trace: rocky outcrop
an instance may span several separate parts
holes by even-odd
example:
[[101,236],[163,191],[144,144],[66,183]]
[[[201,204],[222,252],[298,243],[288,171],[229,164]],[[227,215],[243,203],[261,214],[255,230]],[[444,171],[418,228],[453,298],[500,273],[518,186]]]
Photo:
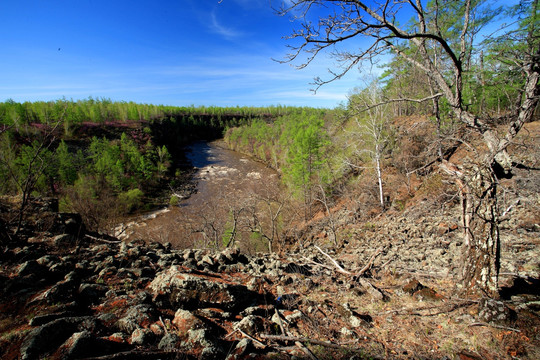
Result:
[[149,288],[153,292],[154,299],[157,303],[174,308],[206,308],[213,307],[228,310],[244,308],[247,306],[256,304],[259,294],[251,291],[244,285],[232,283],[229,279],[225,279],[221,276],[215,276],[210,279],[201,273],[187,273],[184,269],[179,266],[172,266],[172,267],[156,276],[154,280],[150,283]]
[[[528,325],[520,327],[527,339],[535,339],[532,334],[540,325],[534,316],[538,316],[538,295],[533,288],[539,283],[530,277],[518,277],[503,295],[510,300],[455,300],[450,286],[460,242],[452,224],[434,216],[435,224],[421,217],[412,222],[397,217],[392,224],[375,224],[358,228],[353,234],[356,245],[337,248],[320,245],[326,253],[352,275],[336,271],[337,267],[307,241],[288,255],[264,254],[248,256],[235,249],[212,251],[200,249],[174,250],[170,244],[136,242],[126,243],[94,234],[83,235],[69,226],[71,217],[62,218],[58,233],[41,234],[25,245],[11,244],[3,249],[3,262],[0,271],[0,353],[1,359],[127,359],[224,358],[233,359],[305,356],[305,346],[318,346],[323,358],[385,357],[388,344],[396,337],[393,349],[403,348],[400,353],[387,353],[396,358],[408,358],[411,351],[423,358],[441,358],[459,353],[464,347],[446,350],[431,345],[435,340],[406,347],[406,334],[417,328],[422,337],[433,336],[437,341],[452,334],[456,327],[470,324],[515,329],[521,320]],[[424,329],[418,323],[421,316],[438,321],[441,325]],[[370,267],[361,275],[357,274],[378,249],[382,248]],[[520,253],[515,259],[526,259],[530,263],[536,261]],[[414,321],[409,321],[410,313],[415,315]],[[511,291],[519,285],[520,293]],[[436,333],[448,328],[448,333]]]

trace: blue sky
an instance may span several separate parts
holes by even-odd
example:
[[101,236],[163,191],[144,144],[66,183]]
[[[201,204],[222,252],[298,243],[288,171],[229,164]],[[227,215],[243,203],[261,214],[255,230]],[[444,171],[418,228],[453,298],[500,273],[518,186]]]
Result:
[[[355,69],[339,80],[323,87],[314,95],[310,90],[315,76],[328,77],[327,69],[335,67],[334,60],[328,56],[319,56],[307,69],[297,70],[290,65],[279,63],[271,59],[285,59],[289,42],[282,38],[289,35],[295,26],[289,17],[280,17],[271,9],[285,0],[0,0],[0,33],[3,39],[0,54],[0,102],[10,98],[18,102],[42,100],[99,98],[104,97],[112,100],[183,106],[195,105],[246,106],[288,105],[322,107],[334,107],[345,101],[352,88],[364,85],[363,79],[370,71],[381,72],[378,68]],[[352,39],[347,45],[361,46],[360,39]],[[495,0],[498,4],[514,3],[518,0]]]
[[346,78],[322,88],[314,95],[310,90],[313,77],[326,75],[327,68],[332,66],[332,59],[323,57],[305,70],[297,70],[287,64],[277,63],[271,59],[283,59],[287,53],[286,42],[283,38],[291,32],[293,25],[289,18],[276,16],[268,0],[144,0],[3,0],[0,5],[0,32],[2,36],[2,49],[0,53],[0,102],[10,98],[19,102],[26,101],[106,97],[113,100],[184,106],[188,105],[247,106],[284,105],[333,107],[346,100],[347,93],[359,83],[360,72],[355,71]]

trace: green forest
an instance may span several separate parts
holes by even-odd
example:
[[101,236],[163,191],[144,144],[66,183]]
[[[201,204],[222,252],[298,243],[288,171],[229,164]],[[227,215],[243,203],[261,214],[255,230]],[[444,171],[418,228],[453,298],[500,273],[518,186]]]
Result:
[[222,137],[224,132],[230,127],[262,122],[266,123],[286,114],[320,113],[319,110],[280,106],[260,108],[244,107],[172,107],[89,99],[82,101],[68,101],[64,99],[50,102],[17,103],[11,100],[0,103],[1,134],[0,177],[5,180],[0,184],[0,192],[5,195],[22,195],[23,206],[31,196],[52,196],[60,199],[60,210],[81,213],[91,229],[104,230],[120,217],[136,211],[148,210],[167,201],[169,188],[181,187],[189,178],[190,168],[184,157],[183,147],[196,140],[210,140]]

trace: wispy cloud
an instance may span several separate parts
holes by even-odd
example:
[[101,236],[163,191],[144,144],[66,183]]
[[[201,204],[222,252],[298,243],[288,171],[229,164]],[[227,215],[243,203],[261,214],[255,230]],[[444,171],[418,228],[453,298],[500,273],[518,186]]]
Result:
[[216,14],[213,10],[210,15],[210,22],[209,26],[211,31],[224,37],[227,39],[231,39],[239,37],[243,35],[243,33],[233,28],[222,25],[218,19]]

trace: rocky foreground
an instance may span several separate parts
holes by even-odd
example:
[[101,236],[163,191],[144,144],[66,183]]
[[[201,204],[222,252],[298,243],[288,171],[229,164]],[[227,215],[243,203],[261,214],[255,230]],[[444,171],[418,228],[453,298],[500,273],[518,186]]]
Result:
[[[446,243],[440,243],[441,235],[452,233],[456,226],[442,222],[427,229],[418,219],[407,225],[405,220],[393,219],[393,227],[379,224],[357,229],[354,238],[365,245],[334,250],[305,243],[292,254],[282,256],[265,254],[249,257],[235,249],[213,252],[206,250],[175,250],[168,244],[136,242],[129,243],[86,233],[78,215],[50,212],[47,218],[47,231],[35,233],[24,242],[4,241],[0,255],[0,359],[231,359],[262,358],[361,359],[368,358],[481,359],[540,358],[540,300],[537,280],[529,276],[513,276],[507,282],[506,298],[495,300],[456,297],[453,273],[457,271],[457,239],[445,235]],[[518,257],[537,264],[531,254],[516,252],[516,267],[521,267]],[[389,230],[402,235],[402,239],[389,236]]]

